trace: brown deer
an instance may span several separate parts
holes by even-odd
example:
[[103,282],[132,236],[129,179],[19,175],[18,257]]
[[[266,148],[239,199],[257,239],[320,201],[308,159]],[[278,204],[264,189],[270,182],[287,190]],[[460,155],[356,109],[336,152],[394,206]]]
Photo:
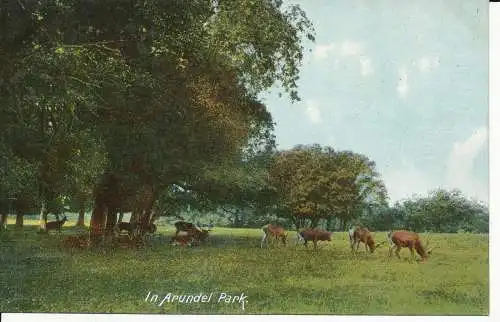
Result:
[[331,241],[331,239],[332,233],[324,230],[308,228],[298,233],[298,238],[304,242],[304,246],[307,247],[307,243],[308,241],[312,241],[314,245],[314,249],[318,248],[317,247],[317,242],[320,241]]
[[189,237],[190,235],[193,239],[193,241],[202,242],[206,240],[211,230],[200,229],[191,223],[183,221],[179,221],[174,224],[176,228],[176,232],[174,237],[178,236],[179,232],[186,232]]
[[45,229],[47,233],[51,230],[58,230],[60,234],[61,233],[62,227],[67,220],[67,217],[65,216],[60,220],[52,221],[45,224]]
[[422,241],[417,233],[408,231],[399,231],[393,232],[391,231],[387,233],[387,237],[390,245],[389,253],[389,257],[392,257],[393,250],[396,249],[395,253],[397,258],[400,259],[399,253],[402,248],[407,248],[411,251],[412,259],[415,259],[415,250],[419,255],[424,263],[427,260],[433,249],[428,248],[429,244],[429,240],[427,238],[426,246],[422,245]]
[[177,234],[181,231],[185,231],[198,230],[200,229],[193,224],[185,221],[179,221],[174,224],[175,228],[176,226],[176,231],[175,235],[179,235]]
[[188,232],[183,231],[179,233],[181,234],[177,234],[173,236],[171,242],[175,245],[187,246],[191,246],[194,240],[194,236],[189,234]]
[[352,253],[356,253],[358,251],[360,243],[363,242],[365,245],[365,251],[368,252],[373,253],[377,248],[381,246],[385,242],[381,242],[375,245],[374,233],[373,236],[370,231],[365,227],[358,226],[350,228],[348,232],[349,234],[350,244]]
[[261,248],[263,247],[264,243],[269,241],[269,237],[270,238],[274,237],[276,241],[277,240],[281,239],[283,245],[286,245],[286,241],[288,235],[286,231],[283,227],[271,224],[267,224],[262,227],[262,229],[264,233],[262,237],[261,244]]

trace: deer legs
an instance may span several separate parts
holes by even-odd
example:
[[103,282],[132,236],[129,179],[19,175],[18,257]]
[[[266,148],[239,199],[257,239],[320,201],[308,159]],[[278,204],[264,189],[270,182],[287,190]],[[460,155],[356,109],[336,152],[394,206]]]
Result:
[[[360,244],[362,241],[361,239],[356,240],[351,242],[351,250],[353,254],[358,252]],[[368,254],[369,251],[368,244],[363,241],[365,248],[365,250]]]
[[[389,257],[392,257],[393,251],[395,250],[394,254],[395,254],[398,259],[401,259],[400,254],[399,254],[402,248],[401,247],[397,245],[394,245],[389,248]],[[410,251],[411,255],[410,260],[415,261],[415,250],[412,245],[409,245],[408,247]]]
[[399,260],[400,258],[399,252],[401,251],[401,247],[399,247],[397,246],[395,253],[396,256]]
[[415,261],[415,249],[411,246],[409,246],[409,249],[411,253],[411,261]]
[[399,253],[401,249],[402,248],[397,245],[394,245],[390,247],[389,252],[389,257],[393,257],[392,256],[394,250],[396,251],[394,252],[397,258],[400,259],[400,257]]
[[261,247],[262,249],[264,244],[267,240],[267,235],[268,234],[264,233],[261,240]]

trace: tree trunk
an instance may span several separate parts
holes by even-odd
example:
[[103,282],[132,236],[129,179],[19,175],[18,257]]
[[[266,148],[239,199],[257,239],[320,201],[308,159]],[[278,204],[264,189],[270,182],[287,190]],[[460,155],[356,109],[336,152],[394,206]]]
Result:
[[24,214],[20,211],[18,211],[16,215],[16,227],[18,228],[22,228],[23,226],[23,220]]
[[97,242],[103,235],[106,221],[106,206],[101,198],[96,198],[94,206],[92,213],[90,224],[90,238],[93,243]]
[[346,221],[343,219],[339,219],[339,230],[341,231],[345,231]]
[[45,225],[47,221],[47,211],[46,204],[45,200],[42,200],[41,204],[41,208],[39,217],[39,221],[40,231],[45,231]]
[[137,209],[133,209],[131,214],[129,222],[132,224],[133,222],[134,224],[138,222],[139,215],[139,211]]
[[122,223],[123,222],[124,212],[122,211],[119,212],[118,224]]
[[79,210],[79,214],[77,222],[75,226],[78,227],[85,227],[85,209],[84,205],[80,205]]
[[326,224],[326,229],[329,231],[333,231],[332,222],[332,217],[331,215],[327,217]]
[[110,207],[109,206],[108,211],[106,218],[106,235],[111,235],[113,232],[117,222],[117,214],[118,210],[114,207]]
[[7,216],[9,216],[5,213],[1,213],[3,214],[0,214],[0,231],[2,230],[6,230],[7,222]]

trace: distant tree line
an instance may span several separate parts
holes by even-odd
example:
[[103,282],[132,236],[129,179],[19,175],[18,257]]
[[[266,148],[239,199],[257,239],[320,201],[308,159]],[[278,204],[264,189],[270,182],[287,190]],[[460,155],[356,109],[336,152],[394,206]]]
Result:
[[431,191],[427,197],[417,197],[397,202],[393,207],[373,207],[365,209],[359,219],[364,225],[380,231],[392,229],[407,229],[417,231],[424,231],[450,233],[460,232],[489,233],[489,212],[488,208],[484,203],[470,199],[465,196],[458,190],[447,191],[442,189]]

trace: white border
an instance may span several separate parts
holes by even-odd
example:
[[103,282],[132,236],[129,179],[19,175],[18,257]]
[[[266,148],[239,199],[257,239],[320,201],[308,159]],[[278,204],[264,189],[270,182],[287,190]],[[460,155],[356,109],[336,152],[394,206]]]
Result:
[[257,319],[261,321],[281,321],[285,322],[296,321],[318,321],[331,322],[333,319],[335,322],[372,321],[391,321],[395,322],[408,321],[441,321],[445,320],[461,322],[470,321],[489,321],[491,317],[446,316],[321,316],[299,315],[201,315],[197,316],[193,315],[158,315],[154,314],[150,315],[130,314],[28,314],[23,314],[19,313],[2,316],[2,321],[9,322],[19,321],[28,322],[39,322],[43,321],[60,322],[65,322],[70,319],[74,322],[84,322],[91,321],[102,322],[117,321],[122,322],[143,321],[147,319],[148,322],[185,321],[195,322],[210,321],[236,321],[240,322],[253,321]]
[[500,267],[498,264],[499,255],[498,250],[499,236],[494,233],[499,232],[497,215],[500,213],[500,200],[498,195],[500,179],[500,170],[499,172],[500,158],[499,150],[500,142],[500,58],[500,3],[490,3],[489,10],[489,97],[489,164],[490,192],[489,197],[490,225],[489,244],[490,242],[489,255],[489,259],[490,317],[500,317],[500,308],[494,305],[495,299],[499,300],[499,294],[498,271]]
[[65,322],[70,319],[74,322],[86,322],[90,320],[100,322],[117,321],[124,322],[141,321],[145,319],[149,322],[164,321],[232,321],[236,320],[240,322],[259,320],[264,321],[332,321],[332,317],[336,321],[441,321],[445,320],[454,321],[480,321],[497,320],[500,315],[500,308],[492,305],[499,297],[498,272],[500,268],[498,261],[499,256],[498,249],[499,237],[492,232],[498,231],[497,213],[500,213],[500,199],[498,193],[498,185],[500,181],[500,171],[498,166],[500,162],[500,156],[498,152],[500,145],[500,62],[500,3],[490,3],[489,12],[490,23],[489,44],[489,69],[490,73],[489,98],[490,113],[489,124],[489,157],[490,189],[489,207],[490,213],[490,260],[489,264],[490,280],[490,317],[427,316],[320,316],[298,315],[194,315],[116,314],[7,314],[2,313],[2,321],[9,322],[19,321],[30,322],[40,322],[44,321],[59,322]]

